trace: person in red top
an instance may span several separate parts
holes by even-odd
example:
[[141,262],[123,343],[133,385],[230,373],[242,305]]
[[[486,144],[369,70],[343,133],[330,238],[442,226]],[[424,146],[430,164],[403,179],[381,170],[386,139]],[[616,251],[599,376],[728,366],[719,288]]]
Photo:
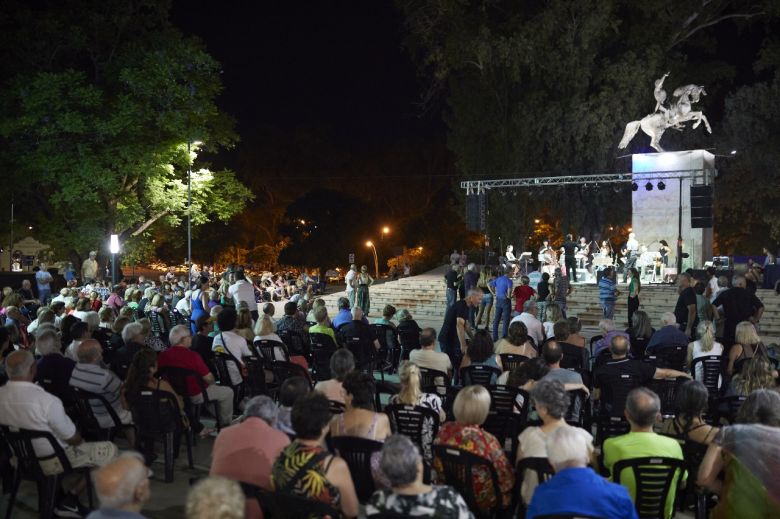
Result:
[[[446,422],[441,426],[433,445],[444,445],[464,450],[491,461],[498,477],[499,490],[493,488],[491,477],[488,471],[475,469],[473,474],[475,495],[478,506],[484,512],[495,506],[497,495],[501,497],[500,509],[510,507],[512,499],[512,491],[515,480],[513,468],[497,438],[481,428],[489,413],[491,399],[490,394],[485,387],[479,385],[465,386],[458,393],[452,406],[456,421]],[[439,478],[444,474],[441,460],[435,456],[433,466]],[[450,484],[453,482],[437,481],[441,484]]]
[[[229,479],[251,483],[267,490],[271,491],[270,477],[273,464],[290,441],[287,435],[273,427],[279,409],[272,399],[264,395],[254,397],[247,402],[241,423],[223,429],[215,441],[213,448],[210,475],[222,476]],[[247,499],[246,519],[255,519],[263,517],[260,507],[255,499]]]
[[515,299],[515,310],[518,314],[523,312],[523,304],[537,293],[529,284],[530,282],[529,277],[525,275],[521,277],[521,283],[519,286],[515,287],[512,294]]
[[[169,334],[170,348],[160,353],[157,358],[158,368],[163,368],[168,366],[186,369],[197,373],[207,385],[206,392],[210,400],[218,403],[220,422],[224,427],[232,422],[233,408],[233,391],[228,387],[215,385],[215,378],[211,373],[200,355],[190,350],[192,339],[190,329],[183,325],[177,325],[171,329]],[[188,378],[187,383],[188,395],[195,404],[203,401],[200,386],[196,380]]]

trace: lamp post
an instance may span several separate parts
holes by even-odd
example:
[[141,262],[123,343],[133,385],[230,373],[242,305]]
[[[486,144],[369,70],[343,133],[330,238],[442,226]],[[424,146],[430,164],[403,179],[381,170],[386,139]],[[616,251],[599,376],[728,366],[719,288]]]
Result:
[[188,202],[187,219],[187,266],[191,268],[191,238],[192,240],[191,231],[191,208],[192,204],[191,189],[191,178],[192,174],[191,167],[192,160],[191,155],[191,144],[188,139],[187,145],[188,165],[187,178],[188,176],[187,191]]
[[381,231],[381,235],[380,240],[383,241],[384,236],[390,232],[390,228],[388,226],[384,226]]
[[375,277],[379,279],[379,274],[378,257],[376,248],[372,241],[366,241],[366,246],[371,248],[373,252],[375,271]]
[[117,281],[116,253],[117,255],[120,251],[119,242],[119,238],[117,234],[112,234],[110,237],[110,244],[109,248],[111,255],[111,271],[112,285],[116,285]]

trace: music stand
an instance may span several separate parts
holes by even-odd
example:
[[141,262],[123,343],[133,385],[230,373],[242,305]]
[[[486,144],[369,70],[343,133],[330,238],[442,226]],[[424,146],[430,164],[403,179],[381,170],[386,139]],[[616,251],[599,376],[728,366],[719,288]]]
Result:
[[522,265],[522,273],[526,275],[528,275],[528,265],[532,260],[532,253],[530,252],[523,252],[520,257],[519,261]]

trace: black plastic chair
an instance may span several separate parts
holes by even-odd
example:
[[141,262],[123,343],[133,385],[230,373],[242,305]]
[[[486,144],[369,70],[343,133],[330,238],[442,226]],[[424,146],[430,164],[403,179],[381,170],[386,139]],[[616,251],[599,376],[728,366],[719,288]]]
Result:
[[278,331],[278,334],[284,344],[285,344],[290,355],[297,355],[306,357],[308,359],[310,354],[308,341],[307,343],[304,335],[298,332],[289,329]]
[[278,361],[274,361],[271,367],[274,375],[274,383],[280,387],[285,380],[292,377],[298,376],[304,378],[311,386],[311,380],[308,372],[301,366],[292,362]]
[[504,353],[500,354],[501,364],[504,371],[511,371],[518,367],[529,360],[530,358],[522,355]]
[[[359,335],[345,333],[341,333],[342,341],[346,348],[352,352],[355,359],[356,369],[367,373],[373,376],[374,371],[377,370],[377,352],[373,342],[366,339]],[[382,382],[384,380],[384,371],[379,370]]]
[[680,385],[689,379],[686,377],[680,377],[676,379],[664,379],[652,380],[647,386],[656,393],[659,397],[661,405],[661,414],[663,419],[674,418],[678,412],[676,400],[676,393]]
[[472,385],[481,385],[486,387],[495,383],[495,381],[501,374],[500,368],[484,365],[471,365],[460,369],[460,379],[463,386]]
[[319,381],[329,380],[332,377],[330,369],[330,359],[337,350],[338,346],[331,336],[323,333],[309,333],[311,347],[312,361],[311,367],[314,380]]
[[570,404],[565,417],[567,424],[573,426],[586,428],[586,422],[589,418],[588,413],[588,406],[587,404],[589,397],[585,390],[569,391],[570,399]]
[[390,326],[383,324],[372,324],[371,327],[376,337],[380,344],[380,349],[378,353],[378,357],[383,364],[380,369],[385,372],[389,367],[391,371],[397,370],[401,354],[400,345],[396,331]]
[[283,360],[289,362],[289,352],[287,346],[282,342],[271,340],[258,340],[253,343],[253,346],[262,358],[270,362],[277,360]]
[[152,311],[145,312],[145,317],[149,319],[151,326],[151,331],[154,336],[164,341],[167,346],[168,343],[168,330],[165,323],[163,318],[159,314],[158,312]]
[[657,368],[663,368],[672,369],[680,371],[684,371],[687,358],[687,345],[681,345],[673,344],[671,345],[659,345],[652,348],[652,350],[645,352],[645,361],[653,362]]
[[265,359],[253,356],[251,357],[244,357],[243,361],[246,367],[247,375],[244,380],[244,389],[248,396],[267,395],[273,398],[278,390],[277,386],[268,383],[266,379],[266,369],[269,369],[272,364]]
[[[90,508],[94,507],[90,474],[93,467],[86,467],[74,468],[57,440],[50,432],[21,429],[13,431],[7,426],[0,426],[0,440],[9,445],[18,462],[14,471],[9,502],[7,506],[6,519],[10,519],[20,484],[23,479],[35,481],[37,486],[39,517],[48,519],[53,516],[53,512],[63,476],[73,473],[80,473],[86,477],[88,499]],[[40,465],[41,460],[57,459],[64,472],[51,475],[45,474]],[[33,446],[34,439],[49,443],[53,453],[47,456],[38,456]]]
[[[492,461],[462,449],[443,445],[433,445],[434,457],[441,465],[442,471],[438,476],[443,479],[445,484],[452,486],[461,494],[472,512],[478,517],[495,517],[502,508],[502,499],[497,472]],[[485,471],[490,475],[494,496],[494,505],[488,509],[480,508],[477,501],[473,473],[478,469]]]
[[721,356],[717,355],[708,355],[694,358],[689,369],[694,380],[698,380],[704,384],[708,391],[710,399],[714,399],[718,397],[721,383]]
[[[421,388],[428,388],[441,387],[445,388],[451,385],[451,378],[445,372],[429,368],[419,367]],[[433,390],[428,392],[434,392]]]
[[520,506],[524,511],[528,503],[523,503],[520,497],[521,488],[526,475],[526,471],[531,471],[535,473],[537,478],[537,485],[545,482],[552,478],[555,474],[554,470],[547,458],[537,457],[528,457],[520,460],[517,464],[515,469],[516,479],[516,486],[513,495],[518,496]]
[[399,324],[398,329],[398,340],[401,350],[401,360],[409,360],[409,355],[412,350],[420,348],[420,331],[417,329],[410,329]]
[[381,413],[383,408],[382,403],[382,396],[385,394],[387,402],[393,396],[397,394],[400,390],[400,386],[398,384],[384,381],[376,381],[375,386],[375,410]]
[[384,411],[388,416],[392,432],[396,434],[401,434],[410,438],[420,451],[425,465],[425,472],[424,479],[429,482],[430,474],[430,469],[433,459],[433,443],[438,433],[440,417],[437,412],[430,408],[422,406],[414,406],[402,404],[390,404],[385,407]]
[[584,370],[586,366],[586,362],[587,354],[585,349],[569,343],[562,342],[558,342],[563,354],[563,356],[560,362],[560,368],[567,369]]
[[606,439],[628,433],[630,430],[630,425],[624,417],[608,416],[597,416],[594,420],[596,424],[596,435],[594,445],[601,446]]
[[192,446],[193,442],[192,430],[183,423],[175,395],[165,391],[145,389],[132,396],[128,399],[140,442],[146,443],[147,450],[151,450],[155,441],[162,441],[164,446],[165,482],[172,482],[174,478],[174,459],[178,452],[182,436],[184,436],[187,449],[188,465],[193,468]]
[[746,399],[746,396],[736,395],[733,396],[723,397],[716,400],[714,406],[715,407],[714,412],[717,418],[717,422],[724,419],[729,424],[734,424],[740,408]]
[[[604,336],[602,335],[595,335],[590,339],[589,344],[589,348],[590,358],[594,357],[594,352],[597,341],[598,342],[604,338]],[[604,348],[608,351],[610,349],[606,348]]]
[[256,500],[259,504],[266,519],[308,519],[312,517],[329,517],[337,519],[342,517],[341,511],[330,506],[325,502],[310,500],[290,494],[277,491],[271,492],[249,483],[239,482],[246,498]]
[[[597,414],[602,415],[623,416],[627,397],[630,391],[639,385],[638,379],[630,373],[623,373],[617,379],[605,380],[599,380],[599,370],[594,371],[594,383],[600,384],[601,390],[601,397],[599,401],[599,410]],[[637,362],[630,359],[629,362]]]
[[371,469],[371,457],[373,453],[381,451],[383,443],[359,437],[345,436],[331,437],[332,444],[337,454],[345,460],[349,468],[358,498],[360,502],[364,502],[372,495],[375,490],[375,485]]
[[612,478],[614,482],[620,484],[623,471],[627,469],[633,470],[635,481],[636,494],[634,501],[637,512],[640,518],[664,518],[666,502],[670,492],[676,493],[676,489],[673,485],[674,477],[678,478],[676,483],[679,487],[681,476],[685,469],[685,462],[679,459],[660,457],[642,457],[620,460],[614,464]]
[[241,368],[237,361],[232,355],[220,353],[215,353],[214,358],[214,366],[216,370],[216,380],[218,385],[228,387],[232,389],[234,396],[234,409],[237,409],[239,403],[243,397],[243,390],[244,388],[243,377],[241,377],[242,381],[238,383],[234,383],[228,366],[232,364],[235,372],[241,374]]
[[[218,430],[229,424],[221,424],[219,418],[219,403],[210,401],[207,391],[207,384],[197,372],[184,368],[169,366],[165,366],[158,369],[156,375],[166,380],[174,390],[183,400],[185,412],[192,427],[196,428],[195,432],[199,432],[202,427],[200,424],[201,408],[208,405],[213,404],[216,422],[216,426]],[[200,404],[194,403],[189,395],[188,386],[188,380],[194,381],[199,386],[203,402]]]
[[[78,428],[83,437],[90,441],[113,441],[117,431],[128,428],[130,429],[134,428],[133,424],[123,424],[112,405],[101,395],[93,393],[77,387],[72,386],[71,389],[74,399],[75,410],[77,417]],[[104,408],[111,419],[113,425],[109,427],[102,427],[95,413],[95,406]]]

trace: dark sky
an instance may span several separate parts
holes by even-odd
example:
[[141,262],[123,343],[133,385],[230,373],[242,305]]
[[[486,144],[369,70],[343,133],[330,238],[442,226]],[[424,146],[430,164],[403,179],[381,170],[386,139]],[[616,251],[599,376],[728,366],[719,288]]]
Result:
[[215,2],[174,0],[172,22],[187,34],[197,36],[205,42],[208,50],[223,66],[225,90],[219,101],[221,107],[238,119],[238,132],[244,139],[244,146],[252,144],[245,139],[260,129],[272,128],[285,131],[297,128],[313,128],[341,147],[354,151],[367,146],[384,146],[412,136],[423,137],[443,132],[443,124],[436,113],[420,119],[418,105],[420,84],[413,65],[402,47],[401,17],[391,1],[370,0],[254,2]]

